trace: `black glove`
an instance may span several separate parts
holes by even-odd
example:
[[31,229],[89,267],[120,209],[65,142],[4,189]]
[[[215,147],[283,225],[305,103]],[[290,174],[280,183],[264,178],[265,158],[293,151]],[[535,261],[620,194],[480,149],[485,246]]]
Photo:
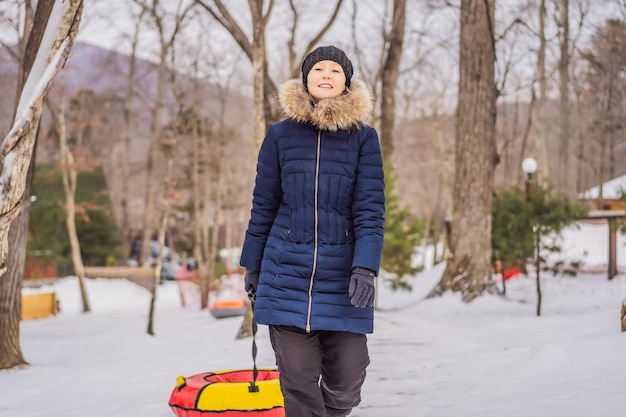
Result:
[[372,307],[374,302],[375,294],[375,280],[376,276],[374,272],[368,269],[359,267],[353,268],[349,286],[349,295],[351,298],[351,304],[356,307],[362,308],[366,307]]
[[247,293],[249,298],[253,301],[255,301],[257,288],[259,279],[259,271],[246,271],[244,281],[244,287]]

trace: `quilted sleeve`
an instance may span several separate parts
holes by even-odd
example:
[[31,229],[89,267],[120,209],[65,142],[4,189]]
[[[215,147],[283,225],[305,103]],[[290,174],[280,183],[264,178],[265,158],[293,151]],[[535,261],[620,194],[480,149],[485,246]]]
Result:
[[270,127],[259,152],[251,213],[241,254],[240,265],[251,271],[259,271],[265,245],[281,201],[282,195],[280,180],[280,167],[277,143],[276,137],[272,133],[273,129]]
[[370,127],[365,133],[365,138],[360,147],[359,160],[357,168],[352,212],[355,236],[355,249],[352,266],[366,268],[378,273],[380,266],[384,236],[385,190],[381,150],[376,130]]

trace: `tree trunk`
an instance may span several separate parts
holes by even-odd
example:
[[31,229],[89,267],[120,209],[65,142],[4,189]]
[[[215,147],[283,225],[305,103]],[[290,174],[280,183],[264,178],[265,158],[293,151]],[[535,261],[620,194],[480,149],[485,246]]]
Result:
[[126,96],[124,102],[123,117],[124,125],[122,149],[121,155],[122,173],[121,179],[122,185],[120,201],[122,213],[121,218],[121,230],[125,245],[126,255],[128,255],[134,243],[135,236],[131,229],[129,222],[130,215],[129,210],[129,186],[130,170],[129,166],[130,146],[133,119],[132,114],[135,92],[135,84],[137,61],[137,51],[139,40],[140,23],[142,22],[144,13],[143,8],[138,17],[131,42],[131,53],[129,57],[129,69],[127,77],[127,83]]
[[[225,186],[224,170],[225,150],[225,139],[227,136],[222,122],[222,125],[219,130],[219,140],[217,148],[218,155],[217,162],[215,166],[215,173],[217,180],[213,192],[213,210],[210,233],[207,237],[208,241],[207,251],[205,255],[207,274],[207,283],[203,290],[207,291],[202,293],[202,308],[209,307],[209,294],[211,289],[218,286],[213,284],[221,278],[215,275],[216,260],[218,256],[219,247],[218,243],[221,226],[223,223],[224,201],[224,197],[226,193]],[[223,122],[224,117],[220,118]]]
[[[2,169],[0,194],[0,370],[25,363],[21,353],[19,338],[19,325],[21,317],[21,284],[24,271],[26,240],[29,217],[30,189],[32,174],[28,174],[29,170],[34,169],[33,162],[38,128],[43,108],[43,103],[59,69],[63,66],[68,56],[79,27],[83,6],[82,0],[72,0],[64,2],[49,0],[41,0],[37,4],[31,27],[26,27],[27,34],[23,38],[26,42],[20,68],[17,103],[13,127],[3,142],[1,163]],[[42,45],[43,35],[47,28],[56,33],[55,43]],[[36,58],[42,59],[52,71],[46,73],[43,67],[37,67],[36,72],[32,71]],[[50,19],[55,6],[64,9],[59,19]]]
[[569,145],[570,133],[570,121],[569,78],[569,64],[570,60],[569,53],[569,0],[562,0],[561,7],[560,27],[561,31],[559,69],[559,77],[560,81],[559,88],[560,98],[559,107],[560,121],[559,144],[559,190],[563,192],[569,193],[569,155],[570,149]]
[[494,14],[495,0],[461,0],[460,71],[455,144],[455,175],[453,197],[453,217],[451,235],[451,253],[444,275],[432,295],[448,291],[461,292],[464,300],[469,301],[482,294],[485,290],[494,288],[491,272],[491,205],[493,197],[493,184],[496,155],[495,139],[496,95],[494,76],[495,51],[494,38]]
[[[446,145],[440,118],[437,114],[433,117],[437,141],[439,151],[438,158],[440,166],[438,184],[433,213],[436,218],[440,220],[442,203],[444,191],[449,188],[449,184],[451,173],[446,158]],[[433,234],[433,242],[435,250],[434,259],[436,263],[445,259],[447,245],[445,231],[442,233],[442,228],[444,225],[444,221],[442,218],[441,221],[436,221],[434,225]],[[443,249],[440,254],[437,254],[437,244],[443,240]],[[441,238],[443,233],[443,239]]]
[[168,196],[172,183],[173,159],[170,157],[167,163],[166,177],[164,183],[164,188],[161,201],[163,206],[161,222],[158,231],[158,236],[159,250],[157,256],[156,264],[153,277],[153,284],[151,290],[151,298],[149,308],[149,314],[147,332],[150,335],[155,335],[154,328],[154,316],[156,305],[157,293],[161,275],[163,255],[163,248],[165,244],[165,237],[168,224],[168,220],[170,212],[170,205]]
[[76,226],[76,203],[75,198],[77,183],[77,169],[72,152],[69,147],[68,143],[65,113],[65,93],[61,96],[62,104],[60,110],[53,115],[54,123],[59,136],[62,180],[65,197],[65,216],[66,227],[70,244],[72,264],[79,283],[83,312],[90,312],[91,310],[85,284],[85,273]]
[[253,31],[252,58],[254,86],[254,134],[256,149],[260,149],[261,143],[266,132],[265,111],[265,80],[266,64],[265,43],[264,30],[265,30],[262,13],[262,7],[263,1],[256,1],[255,7],[250,6],[253,18]]
[[[65,201],[64,207],[66,228],[70,245],[70,251],[74,272],[78,279],[83,308],[83,312],[90,312],[91,309],[84,281],[85,277],[85,270],[82,258],[76,225],[76,204],[75,197],[77,185],[77,167],[74,160],[73,155],[68,143],[67,124],[65,114],[65,104],[66,98],[64,88],[64,79],[62,79],[61,107],[55,110],[49,99],[46,103],[51,114],[55,131],[59,139],[60,159],[59,163],[60,165]],[[82,137],[76,141],[78,147],[82,142]],[[82,99],[80,106],[84,106]],[[82,132],[77,135],[80,137]]]
[[[7,272],[4,277],[0,278],[0,369],[6,369],[27,364],[22,353],[20,343],[21,297],[22,280],[24,275],[28,229],[30,214],[32,179],[35,163],[31,162],[22,202],[23,208],[18,216],[11,225],[9,233],[9,240],[12,244],[12,250],[9,254]],[[34,150],[32,161],[34,161],[36,150]]]
[[[265,104],[267,100],[265,90],[265,82],[267,66],[266,63],[267,60],[265,48],[265,25],[267,21],[263,15],[263,0],[258,0],[254,2],[250,1],[250,9],[252,14],[253,28],[252,61],[254,73],[254,135],[257,154],[266,132],[267,125],[266,124]],[[252,336],[252,310],[248,307],[237,337],[248,337]]]
[[[200,156],[202,153],[201,139],[206,133],[207,129],[203,128],[199,132],[199,126],[205,126],[204,120],[199,119],[197,123],[193,123],[191,134],[193,154],[191,155],[192,161],[191,175],[192,185],[192,224],[194,225],[193,232],[193,256],[196,262],[198,278],[200,279],[201,291],[200,307],[204,309],[203,302],[204,293],[203,284],[208,270],[203,242],[206,235],[204,232],[205,228],[206,218],[204,215],[209,200],[203,197],[207,194],[206,189],[211,183],[201,176],[201,163]],[[202,161],[203,164],[207,164],[207,161]]]
[[[189,3],[183,7],[184,1],[179,0],[175,15],[171,15],[158,1],[134,0],[144,12],[150,15],[156,27],[159,41],[159,59],[157,75],[156,95],[154,105],[151,110],[152,121],[150,131],[151,135],[146,173],[146,199],[142,245],[140,259],[141,265],[150,259],[150,250],[153,233],[159,226],[159,215],[156,200],[157,196],[158,180],[153,177],[160,150],[159,145],[162,129],[162,119],[165,100],[167,78],[170,74],[168,68],[168,59],[174,47],[176,38],[184,24],[186,18],[195,3]],[[167,28],[171,28],[171,33],[166,34]]]
[[395,98],[398,75],[403,48],[406,14],[406,0],[394,0],[394,5],[393,20],[390,32],[387,38],[388,45],[386,58],[382,72],[382,88],[381,119],[380,132],[381,130],[381,145],[383,154],[387,161],[391,161],[394,148],[394,138],[395,116],[396,109],[395,102]]
[[[212,188],[205,190],[203,205],[203,209],[201,213],[201,225],[200,229],[201,235],[201,244],[200,248],[202,255],[202,263],[198,263],[198,270],[200,281],[200,287],[201,296],[200,305],[203,309],[208,307],[210,289],[209,277],[210,273],[210,259],[209,261],[210,245],[211,227],[209,220],[211,213],[209,209],[213,199]],[[210,169],[205,172],[205,183],[212,184],[210,173]]]
[[[35,141],[21,204],[23,208],[10,226],[8,240],[13,243],[13,250],[7,254],[7,270],[4,277],[0,276],[0,369],[6,369],[27,364],[22,354],[20,342],[21,300],[21,290],[24,270],[28,228],[30,213],[30,196],[32,192],[32,179],[37,142]],[[38,46],[45,27],[34,27],[33,22],[33,8],[26,4],[24,28],[27,28],[18,45],[21,59],[18,77],[16,100],[13,119],[15,119],[21,93],[27,77],[36,55],[36,48],[25,52],[31,33],[37,37],[36,42]],[[39,12],[39,20],[43,14],[46,20],[52,8],[52,2],[42,3]]]
[[539,133],[537,136],[537,152],[540,152],[540,171],[545,179],[550,178],[550,165],[548,159],[548,147],[547,122],[546,109],[547,97],[546,93],[547,89],[547,84],[545,60],[546,56],[546,46],[547,42],[545,34],[546,0],[541,0],[539,8],[539,40],[540,44],[537,56],[537,76],[539,83],[539,104],[537,110],[537,119],[539,127]]
[[[536,315],[541,316],[542,295],[540,274],[541,268],[541,259],[540,255],[541,243],[541,239],[540,226],[537,224],[535,232],[535,253],[536,289],[537,296]],[[504,276],[503,279],[504,282]]]
[[153,177],[154,165],[158,158],[159,149],[158,145],[161,135],[161,113],[163,106],[167,67],[166,62],[168,50],[162,42],[157,79],[157,89],[155,101],[152,111],[151,132],[146,173],[146,186],[145,209],[144,223],[141,253],[139,263],[142,265],[149,261],[151,244],[153,237],[154,224],[157,213],[155,201],[156,197],[156,181]]

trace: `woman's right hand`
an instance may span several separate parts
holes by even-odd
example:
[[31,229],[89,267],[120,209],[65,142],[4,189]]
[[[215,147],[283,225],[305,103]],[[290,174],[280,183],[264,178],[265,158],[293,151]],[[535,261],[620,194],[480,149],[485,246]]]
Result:
[[244,281],[244,287],[247,293],[250,300],[255,301],[257,288],[259,279],[259,271],[250,271],[246,270]]

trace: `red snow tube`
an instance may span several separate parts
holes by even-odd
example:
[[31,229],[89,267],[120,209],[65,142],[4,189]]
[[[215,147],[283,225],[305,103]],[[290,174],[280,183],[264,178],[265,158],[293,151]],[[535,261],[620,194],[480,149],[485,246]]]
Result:
[[210,416],[233,417],[284,417],[284,401],[280,389],[278,371],[271,369],[259,369],[255,384],[259,391],[250,390],[253,379],[253,369],[230,370],[202,373],[186,378],[182,376],[177,377],[177,385],[172,392],[169,404],[176,416],[181,417],[205,417]]
[[503,276],[505,280],[509,280],[510,279],[516,277],[521,274],[521,272],[519,268],[513,267],[506,270],[505,269]]
[[212,304],[210,308],[210,312],[213,317],[218,318],[224,318],[228,317],[241,316],[245,314],[247,307],[247,300],[245,301],[242,299],[228,299],[226,300],[219,300]]

